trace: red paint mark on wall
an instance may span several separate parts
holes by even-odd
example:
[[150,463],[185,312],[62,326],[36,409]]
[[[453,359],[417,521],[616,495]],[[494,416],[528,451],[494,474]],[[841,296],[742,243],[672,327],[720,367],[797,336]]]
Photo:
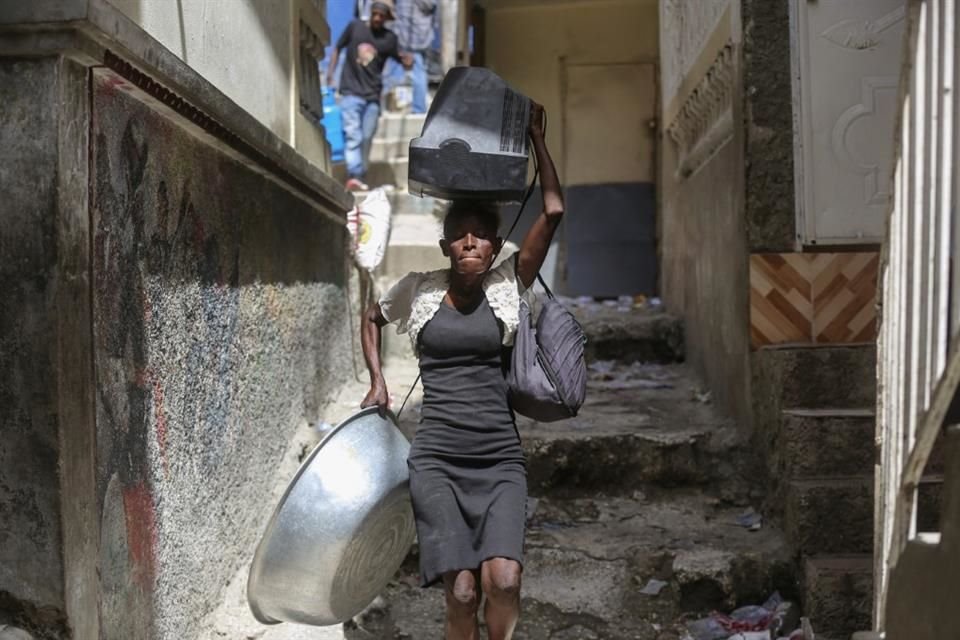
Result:
[[164,389],[159,380],[155,377],[151,376],[153,406],[156,424],[155,428],[158,447],[165,473],[168,469],[167,456],[167,419],[165,411],[165,398]]
[[149,388],[151,392],[152,404],[155,423],[155,431],[158,450],[165,474],[168,470],[167,449],[167,434],[168,422],[165,407],[165,394],[163,386],[150,369],[141,369],[136,371],[135,378],[135,384],[139,387],[145,389]]
[[121,77],[112,73],[104,72],[101,77],[102,79],[100,89],[104,94],[111,95],[118,89],[125,90],[126,81]]
[[133,578],[136,584],[145,590],[152,590],[156,574],[156,556],[157,536],[155,507],[152,494],[144,481],[123,489],[123,498],[128,547],[133,571]]

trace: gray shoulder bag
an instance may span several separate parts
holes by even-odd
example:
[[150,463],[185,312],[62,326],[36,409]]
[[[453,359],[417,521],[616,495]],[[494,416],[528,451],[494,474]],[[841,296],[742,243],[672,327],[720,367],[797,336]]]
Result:
[[520,299],[519,318],[507,380],[511,407],[518,413],[541,422],[550,422],[576,416],[585,399],[586,393],[587,370],[584,355],[585,335],[581,326],[570,311],[558,301],[538,273],[537,278],[546,293],[539,316],[535,319],[526,300]]

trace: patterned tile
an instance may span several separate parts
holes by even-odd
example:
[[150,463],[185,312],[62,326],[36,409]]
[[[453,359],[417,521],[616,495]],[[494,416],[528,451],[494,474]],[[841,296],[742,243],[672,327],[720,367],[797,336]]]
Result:
[[879,255],[875,252],[858,253],[809,253],[761,254],[750,256],[751,345],[755,348],[766,345],[788,343],[844,343],[873,341],[876,336],[875,322],[876,318],[875,302]]

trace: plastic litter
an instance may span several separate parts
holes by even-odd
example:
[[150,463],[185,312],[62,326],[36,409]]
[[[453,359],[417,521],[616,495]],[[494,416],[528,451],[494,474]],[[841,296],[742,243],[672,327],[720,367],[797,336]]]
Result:
[[316,431],[320,434],[324,434],[328,432],[334,428],[334,425],[324,420],[323,420],[316,423],[314,427]]
[[692,640],[727,640],[730,635],[730,631],[717,620],[712,617],[687,622],[686,626]]
[[[750,507],[736,518],[736,523],[740,526],[746,528],[750,531],[759,531],[762,527],[762,515]],[[775,609],[777,605],[774,605],[771,609]]]
[[772,640],[769,629],[764,631],[754,632],[746,632],[734,634],[735,635],[729,637],[728,640]]
[[667,582],[655,579],[650,579],[644,588],[640,590],[640,593],[649,596],[658,596],[660,593],[668,584]]
[[712,399],[712,392],[708,390],[709,391],[703,391],[695,390],[693,394],[693,399],[702,404],[707,404],[711,403]]
[[603,360],[591,362],[588,366],[588,370],[596,374],[605,375],[612,372],[616,363],[613,361],[604,361]]
[[795,605],[788,601],[784,601],[779,593],[773,593],[763,605],[749,605],[737,608],[729,614],[714,612],[709,617],[686,623],[691,640],[773,640],[785,637],[789,640],[808,640],[802,633],[798,637],[793,630],[800,622]]

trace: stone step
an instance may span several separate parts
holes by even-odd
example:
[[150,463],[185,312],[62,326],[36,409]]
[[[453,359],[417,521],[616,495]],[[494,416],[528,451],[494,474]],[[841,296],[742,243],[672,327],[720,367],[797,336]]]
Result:
[[[527,460],[528,485],[532,495],[579,495],[601,492],[611,495],[627,495],[639,488],[703,486],[727,477],[726,489],[733,491],[733,479],[742,477],[746,446],[741,434],[731,422],[718,417],[714,407],[699,393],[700,383],[684,364],[625,364],[606,361],[591,364],[586,401],[576,418],[550,423],[541,423],[519,416],[517,422]],[[741,499],[749,489],[737,484]]]
[[849,477],[809,478],[790,482],[786,498],[784,528],[794,548],[804,555],[842,553],[870,553],[873,541],[873,476],[853,476]]
[[876,403],[875,369],[876,363],[876,350],[874,344],[841,346],[778,346],[762,348],[753,353],[755,396],[774,399],[778,410],[799,409],[858,409],[874,407]]
[[391,113],[386,112],[381,114],[374,140],[389,140],[404,139],[408,140],[420,136],[426,118],[426,114]]
[[[790,482],[786,500],[784,528],[795,549],[804,555],[858,553],[871,553],[873,537],[874,477],[870,476],[807,478]],[[918,531],[938,531],[941,511],[943,476],[930,475],[923,478],[918,491]]]
[[372,162],[368,165],[366,178],[366,182],[373,188],[386,185],[391,185],[400,189],[406,189],[408,182],[408,159],[406,157],[394,159],[388,162]]
[[440,212],[444,211],[445,204],[444,202],[428,196],[421,197],[410,194],[404,187],[392,190],[388,195],[392,206],[392,213],[395,215],[413,215],[428,216],[440,218]]
[[684,358],[684,334],[682,321],[656,308],[634,310],[623,312],[613,308],[596,305],[583,306],[577,305],[572,310],[583,327],[587,337],[586,354],[588,361],[609,360],[627,363],[636,362],[681,362]]
[[871,554],[856,554],[852,555],[822,555],[805,558],[803,575],[803,609],[817,633],[817,637],[843,639],[850,638],[852,633],[872,628],[873,582],[873,559]]
[[[721,505],[699,493],[677,492],[655,498],[584,499],[531,501],[521,596],[523,613],[514,638],[524,640],[555,638],[582,639],[681,638],[682,619],[763,601],[776,589],[789,598],[796,593],[789,552],[781,533],[769,527],[753,533],[734,524],[740,509]],[[388,612],[377,637],[433,638],[441,636],[443,608],[442,590],[417,588],[416,557],[407,563],[387,592]],[[652,578],[666,583],[657,596],[640,593]]]
[[[725,498],[744,501],[749,493],[744,468],[749,460],[745,440],[733,424],[716,416],[714,408],[697,397],[698,382],[685,365],[615,365],[592,370],[585,404],[576,418],[550,423],[539,423],[519,415],[517,422],[526,457],[529,492],[538,496],[580,496],[601,493],[608,495],[631,495],[635,490],[712,485],[724,477]],[[417,427],[421,397],[418,392],[401,418],[401,428],[412,439]],[[408,389],[391,389],[400,402]],[[405,335],[396,338],[409,342]]]
[[792,479],[814,476],[835,476],[868,475],[873,472],[875,453],[875,413],[873,409],[798,409],[783,411],[780,425],[781,435],[780,446],[774,447],[773,455],[783,463],[776,469]]
[[369,161],[374,162],[388,162],[398,158],[406,158],[409,154],[409,146],[411,138],[407,137],[399,137],[389,138],[377,136],[372,142]]

